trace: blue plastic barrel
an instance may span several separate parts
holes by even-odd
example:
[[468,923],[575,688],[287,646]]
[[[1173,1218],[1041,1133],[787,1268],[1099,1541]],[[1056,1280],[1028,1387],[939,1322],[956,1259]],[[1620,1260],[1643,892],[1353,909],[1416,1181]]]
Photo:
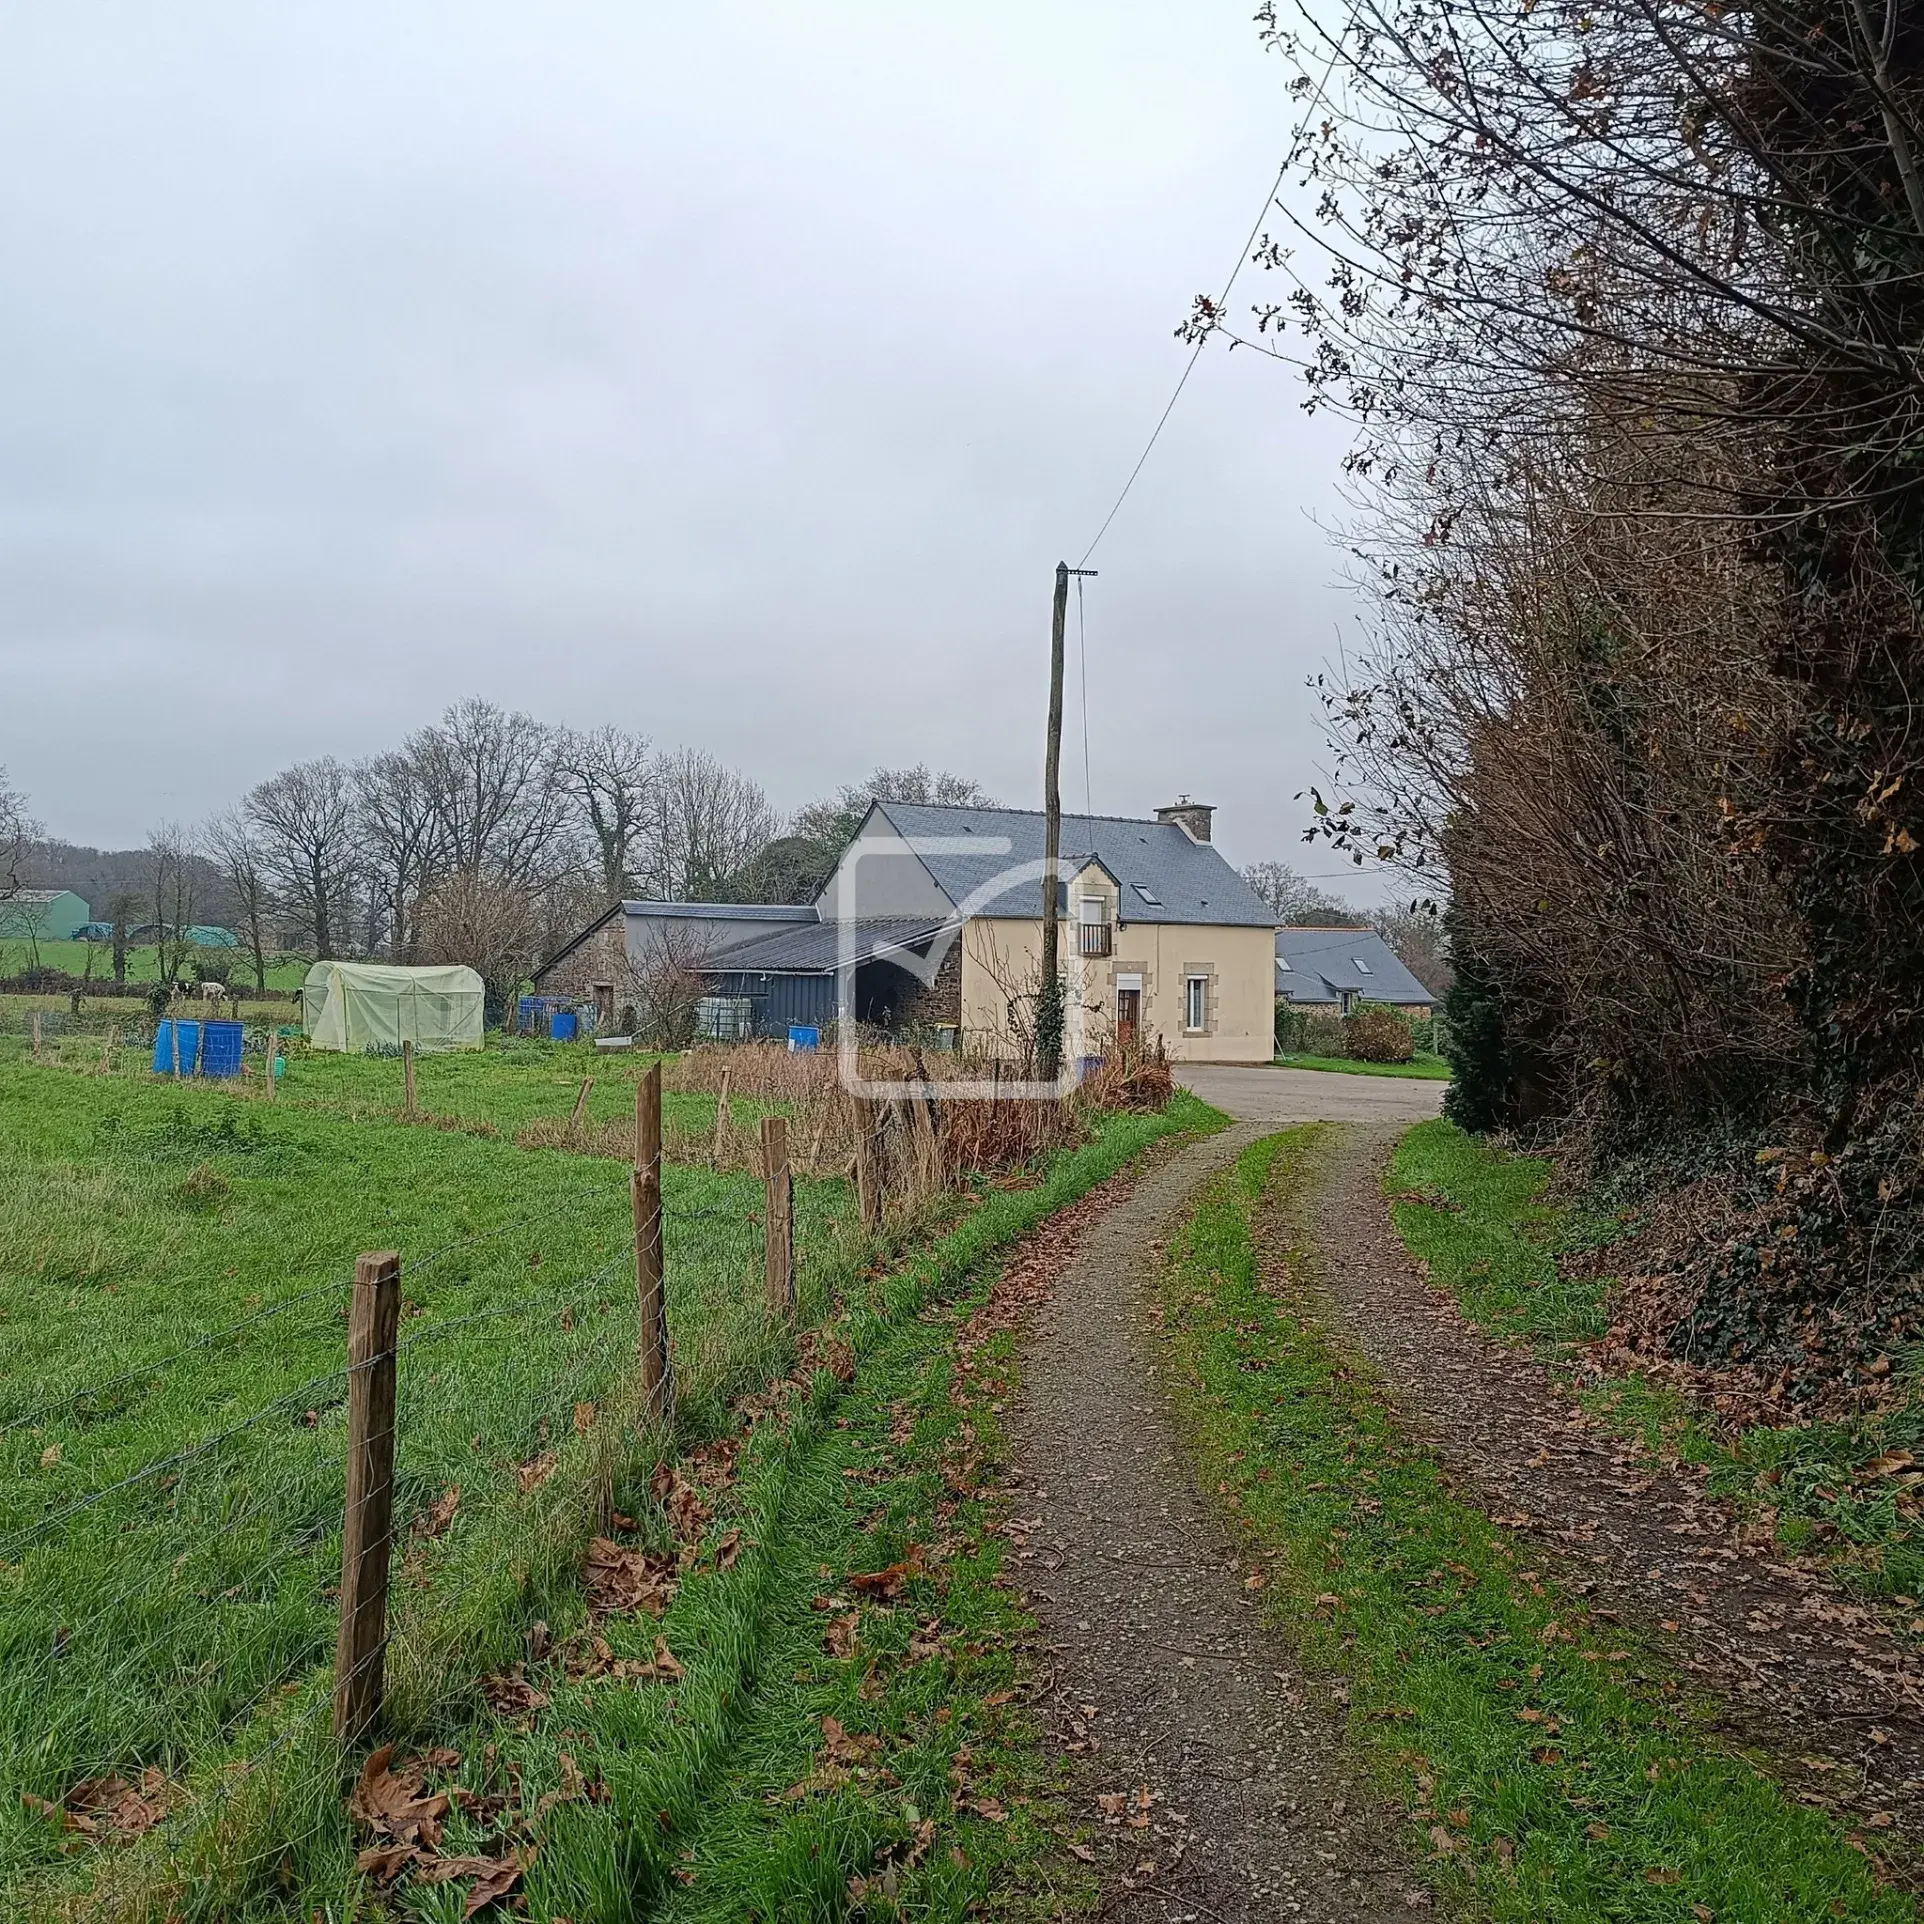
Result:
[[216,1020],[205,1022],[202,1049],[201,1073],[209,1077],[235,1077],[241,1074],[245,1032],[243,1024],[237,1021]]
[[573,1041],[577,1039],[578,1017],[574,1010],[556,1010],[550,1016],[550,1038],[555,1041]]
[[788,1031],[788,1047],[790,1052],[814,1051],[820,1047],[820,1030],[818,1026],[790,1023]]
[[199,1021],[163,1019],[157,1027],[153,1064],[154,1072],[163,1075],[190,1075],[198,1072],[202,1025]]

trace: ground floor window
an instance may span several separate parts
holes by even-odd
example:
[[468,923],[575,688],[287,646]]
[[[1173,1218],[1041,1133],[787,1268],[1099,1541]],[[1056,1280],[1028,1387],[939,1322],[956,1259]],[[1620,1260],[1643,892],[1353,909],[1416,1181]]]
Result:
[[1193,974],[1185,979],[1185,1029],[1193,1033],[1201,1032],[1207,1027],[1208,1001],[1208,977]]

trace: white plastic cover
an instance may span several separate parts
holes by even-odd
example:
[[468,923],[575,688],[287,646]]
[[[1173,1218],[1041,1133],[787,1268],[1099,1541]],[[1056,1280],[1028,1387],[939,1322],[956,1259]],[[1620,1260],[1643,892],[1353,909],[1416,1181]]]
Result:
[[445,965],[413,967],[328,960],[312,965],[302,989],[304,1031],[312,1047],[356,1054],[369,1048],[411,1041],[421,1053],[483,1047],[484,993],[481,976],[466,966]]

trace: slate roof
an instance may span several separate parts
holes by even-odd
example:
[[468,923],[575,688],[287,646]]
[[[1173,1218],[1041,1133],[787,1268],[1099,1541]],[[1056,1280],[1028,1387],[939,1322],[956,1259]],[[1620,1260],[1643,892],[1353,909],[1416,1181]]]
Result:
[[[1061,830],[1061,862],[1070,877],[1092,857],[1102,862],[1119,884],[1124,923],[1212,924],[1274,928],[1275,915],[1212,845],[1196,843],[1175,823],[1064,814]],[[967,849],[918,857],[958,909],[1013,866],[1041,862],[1044,852],[1044,816],[1038,811],[879,802],[874,806],[903,837],[981,840],[983,853]],[[1026,879],[969,906],[970,915],[1025,919],[1038,915],[1038,881]]]
[[631,918],[662,918],[746,922],[796,923],[814,920],[817,912],[811,905],[782,905],[628,900],[621,904],[622,913]]
[[1344,992],[1392,1005],[1431,1005],[1438,999],[1401,962],[1380,935],[1371,929],[1283,928],[1276,932],[1276,993],[1293,1002],[1338,1004]]
[[[841,926],[832,921],[804,924],[744,943],[714,956],[709,966],[711,973],[821,973],[837,969],[841,958]],[[859,963],[889,951],[913,947],[918,954],[926,954],[929,941],[944,930],[956,931],[960,925],[951,920],[923,918],[879,918],[854,924],[853,957]]]

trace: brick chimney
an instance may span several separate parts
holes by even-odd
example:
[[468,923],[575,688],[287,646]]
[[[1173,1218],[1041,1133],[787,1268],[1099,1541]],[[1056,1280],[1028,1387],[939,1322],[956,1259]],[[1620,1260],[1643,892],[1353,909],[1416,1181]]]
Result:
[[1163,823],[1176,823],[1197,843],[1208,844],[1211,840],[1213,805],[1194,803],[1184,794],[1177,804],[1157,808],[1156,819]]

